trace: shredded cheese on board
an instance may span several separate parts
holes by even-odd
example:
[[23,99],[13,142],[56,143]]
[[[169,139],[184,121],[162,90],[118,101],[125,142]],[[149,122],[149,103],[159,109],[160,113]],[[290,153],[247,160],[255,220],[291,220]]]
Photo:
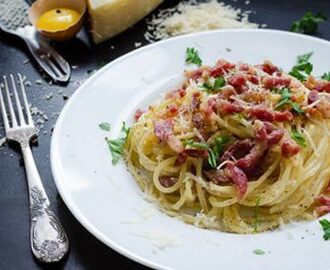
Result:
[[145,38],[150,42],[165,39],[170,37],[189,33],[200,32],[209,30],[220,29],[247,28],[259,28],[258,24],[249,22],[248,16],[251,11],[243,11],[240,9],[236,9],[229,5],[226,5],[222,2],[218,2],[217,0],[213,0],[203,3],[199,3],[195,0],[183,1],[175,7],[161,10],[150,19],[147,23],[148,30],[145,34]]

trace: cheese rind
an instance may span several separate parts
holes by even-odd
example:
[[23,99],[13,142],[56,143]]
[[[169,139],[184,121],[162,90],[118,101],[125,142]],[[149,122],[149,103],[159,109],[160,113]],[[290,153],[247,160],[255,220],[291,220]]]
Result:
[[163,0],[87,0],[90,17],[91,31],[93,39],[95,43],[99,43],[124,31],[133,25],[148,14],[158,6]]

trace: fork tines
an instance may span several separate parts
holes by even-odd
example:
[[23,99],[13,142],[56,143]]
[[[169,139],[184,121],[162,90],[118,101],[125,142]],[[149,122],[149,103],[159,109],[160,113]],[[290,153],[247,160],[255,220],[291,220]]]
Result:
[[[21,74],[18,74],[18,83],[20,87],[21,91],[21,99],[19,96],[16,85],[14,76],[11,74],[9,74],[10,80],[7,76],[3,76],[3,83],[1,88],[0,86],[0,105],[2,113],[3,120],[6,132],[11,128],[19,127],[24,126],[34,126],[32,119],[27,99],[25,89],[24,83]],[[4,88],[5,95],[2,93]],[[14,101],[13,103],[12,96],[14,96]],[[23,112],[23,111],[25,112],[25,117]],[[5,100],[4,96],[6,98],[6,102]],[[11,85],[11,87],[8,86]]]

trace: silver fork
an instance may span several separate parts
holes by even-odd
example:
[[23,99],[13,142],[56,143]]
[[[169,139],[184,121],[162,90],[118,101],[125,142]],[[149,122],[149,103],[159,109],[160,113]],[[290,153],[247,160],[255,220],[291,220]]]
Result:
[[[21,148],[26,170],[29,196],[30,214],[30,241],[32,251],[36,258],[44,262],[55,262],[60,260],[68,252],[69,244],[67,236],[60,222],[54,213],[50,209],[50,203],[41,181],[32,153],[29,143],[32,137],[36,135],[36,130],[31,115],[26,95],[22,76],[18,74],[20,89],[21,87],[21,98],[19,96],[16,87],[14,75],[10,74],[10,79],[12,87],[12,95],[10,92],[7,77],[3,75],[3,87],[5,91],[6,102],[0,86],[0,105],[7,139],[15,141],[19,143]],[[14,104],[11,97],[14,96],[18,118],[16,117]],[[20,100],[22,99],[22,106]]]

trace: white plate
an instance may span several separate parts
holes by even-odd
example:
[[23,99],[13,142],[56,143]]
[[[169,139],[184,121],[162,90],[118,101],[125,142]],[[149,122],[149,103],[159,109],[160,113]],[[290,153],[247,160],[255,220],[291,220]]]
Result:
[[[188,67],[184,65],[185,51],[186,47],[194,47],[198,49],[205,64],[213,64],[221,57],[235,62],[240,60],[255,64],[267,59],[287,70],[294,64],[297,55],[313,51],[314,74],[318,75],[330,70],[330,42],[307,36],[272,30],[224,30],[179,37],[147,46],[126,55],[109,64],[96,73],[81,86],[70,99],[60,115],[53,134],[51,148],[51,164],[57,187],[65,203],[77,219],[96,237],[110,247],[130,258],[141,263],[155,268],[168,269],[242,269],[247,270],[264,269],[271,270],[312,269],[325,270],[330,268],[329,264],[330,244],[322,239],[322,231],[317,221],[292,224],[280,230],[253,235],[239,235],[199,229],[162,214],[147,201],[122,162],[116,166],[112,166],[109,152],[104,140],[107,133],[99,129],[98,124],[104,121],[110,122],[112,126],[110,136],[117,137],[122,121],[132,123],[132,116],[137,108],[142,108],[159,97],[160,93],[177,85],[182,77],[183,70]],[[253,253],[253,249],[262,249],[267,253],[261,256]]]

